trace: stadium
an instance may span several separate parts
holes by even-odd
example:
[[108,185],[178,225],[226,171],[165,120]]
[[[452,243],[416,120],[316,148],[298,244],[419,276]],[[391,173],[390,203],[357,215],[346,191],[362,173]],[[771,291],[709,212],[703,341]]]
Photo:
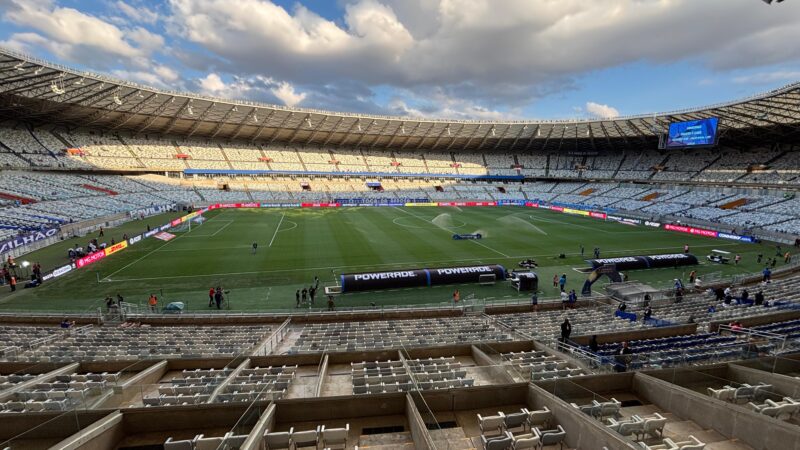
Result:
[[800,82],[706,106],[659,113],[541,120],[422,117],[280,106],[246,98],[177,91],[57,63],[0,45],[0,396],[0,448],[7,449],[424,449],[567,449],[800,450],[800,166]]

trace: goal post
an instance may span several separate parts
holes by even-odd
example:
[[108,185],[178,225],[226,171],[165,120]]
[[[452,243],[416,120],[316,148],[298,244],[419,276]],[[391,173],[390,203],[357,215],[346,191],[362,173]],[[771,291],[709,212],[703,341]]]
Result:
[[170,228],[170,232],[174,233],[183,232],[190,232],[193,226],[197,227],[203,224],[207,220],[203,215],[199,215],[189,220],[185,221],[174,227]]

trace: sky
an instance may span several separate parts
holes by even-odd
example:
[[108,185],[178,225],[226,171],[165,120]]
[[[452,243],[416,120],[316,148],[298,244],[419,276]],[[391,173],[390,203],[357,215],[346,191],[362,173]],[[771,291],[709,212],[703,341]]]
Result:
[[374,114],[455,119],[506,120],[612,117],[670,111],[738,99],[800,80],[800,0],[789,0],[769,5],[761,0],[0,0],[0,45],[58,63],[161,88],[296,107]]

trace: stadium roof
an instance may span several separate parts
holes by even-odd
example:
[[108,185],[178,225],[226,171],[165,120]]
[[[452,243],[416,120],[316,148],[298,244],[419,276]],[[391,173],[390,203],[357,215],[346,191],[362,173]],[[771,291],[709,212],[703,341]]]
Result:
[[20,120],[39,125],[50,124],[140,133],[292,144],[391,149],[456,151],[469,150],[517,152],[535,151],[594,152],[624,148],[641,150],[655,148],[670,122],[719,117],[720,142],[732,146],[796,140],[800,131],[800,82],[741,100],[678,111],[605,119],[506,121],[480,121],[416,118],[357,114],[287,107],[162,90],[101,75],[74,70],[5,49],[0,49],[0,118]]

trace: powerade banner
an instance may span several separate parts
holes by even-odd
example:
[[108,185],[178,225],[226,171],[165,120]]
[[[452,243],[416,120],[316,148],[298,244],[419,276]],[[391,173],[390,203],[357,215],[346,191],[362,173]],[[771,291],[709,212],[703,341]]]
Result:
[[6,253],[12,250],[52,237],[56,236],[59,230],[59,227],[53,227],[31,233],[27,235],[14,237],[1,242],[0,243],[0,254]]
[[683,122],[670,123],[666,148],[674,148],[716,145],[718,118],[707,118],[703,119]]
[[420,287],[429,285],[427,273],[424,269],[416,269],[412,270],[366,273],[348,274],[341,275],[341,282],[342,292],[350,292],[374,290],[389,289],[409,287]]
[[694,265],[699,264],[697,259],[693,254],[675,253],[673,254],[667,254],[644,256],[631,256],[612,258],[606,258],[587,260],[587,262],[594,270],[604,265],[614,265],[617,271],[624,270],[644,269]]
[[429,286],[449,284],[479,282],[481,275],[495,275],[497,280],[503,280],[507,277],[505,267],[498,265],[484,265],[482,266],[450,267],[431,269],[415,269],[396,271],[344,274],[340,278],[342,293],[388,289]]

